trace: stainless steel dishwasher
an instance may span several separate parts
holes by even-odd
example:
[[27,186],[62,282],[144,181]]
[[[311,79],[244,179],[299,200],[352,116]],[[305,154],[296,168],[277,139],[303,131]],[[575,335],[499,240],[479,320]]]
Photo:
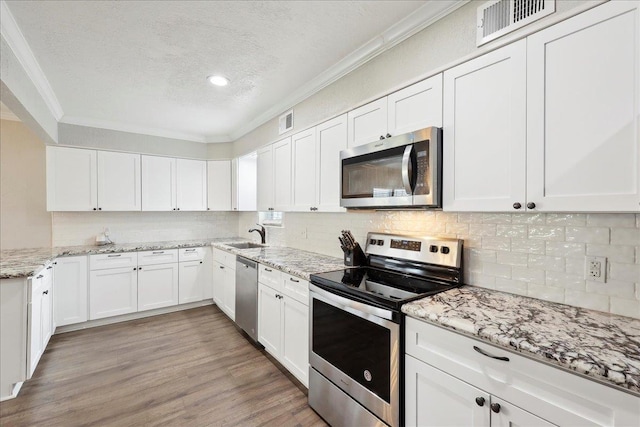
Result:
[[236,263],[236,305],[235,320],[237,325],[242,329],[256,342],[258,341],[258,327],[257,323],[258,315],[258,276],[257,263],[249,259],[237,256]]

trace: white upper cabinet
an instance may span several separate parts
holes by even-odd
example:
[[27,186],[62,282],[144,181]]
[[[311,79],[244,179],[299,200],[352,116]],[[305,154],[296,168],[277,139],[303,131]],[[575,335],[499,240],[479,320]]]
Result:
[[296,134],[291,137],[292,144],[293,158],[292,167],[293,197],[292,210],[305,211],[313,210],[317,203],[317,180],[319,164],[317,154],[317,146],[316,129],[315,127]]
[[165,211],[176,210],[176,159],[172,158],[142,155],[142,211]]
[[385,97],[348,112],[348,147],[350,148],[369,143],[379,139],[387,135],[387,98]]
[[387,132],[393,136],[410,132],[432,126],[438,127],[442,127],[442,73],[432,77],[389,95],[387,98],[388,110],[388,123]]
[[208,209],[214,211],[228,211],[232,210],[232,173],[230,160],[216,160],[207,162],[207,171]]
[[262,211],[273,210],[274,202],[274,181],[273,158],[273,146],[271,145],[261,148],[257,153],[257,210]]
[[638,2],[614,1],[604,4],[530,36],[527,41],[527,147],[528,151],[527,186],[527,199],[538,209],[548,211],[640,211],[640,127],[639,123],[640,83],[640,15]]
[[443,209],[451,211],[514,211],[519,205],[521,210],[525,210],[526,141],[526,40],[521,40],[444,72],[443,180]]
[[98,210],[115,211],[132,211],[141,210],[141,162],[139,154],[98,151],[97,156],[98,209]]
[[207,209],[207,161],[180,159],[142,155],[142,211],[162,211],[175,210],[198,211]]
[[277,211],[286,211],[291,207],[292,195],[292,180],[291,176],[292,170],[291,143],[290,137],[273,144],[273,170],[274,188],[273,192],[274,202],[274,209]]
[[238,210],[238,158],[231,159],[231,210]]
[[194,211],[203,211],[207,209],[207,162],[200,160],[177,159],[177,179],[176,183],[177,193],[177,204],[176,208],[179,210]]
[[340,207],[340,177],[341,173],[340,152],[347,148],[347,113],[317,126],[316,130],[317,152],[318,163],[317,170],[317,201],[315,207],[321,211],[333,211],[342,212],[346,210]]
[[88,150],[60,147],[46,146],[47,202],[47,211],[84,211],[97,210],[98,206],[97,187],[97,154],[95,150]]
[[254,152],[241,157],[237,161],[237,210],[242,211],[256,211],[257,191],[257,156],[256,152]]

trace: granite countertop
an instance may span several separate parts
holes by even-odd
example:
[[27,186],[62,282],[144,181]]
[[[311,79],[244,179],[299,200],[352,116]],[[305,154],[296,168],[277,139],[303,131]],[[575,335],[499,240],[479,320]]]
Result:
[[401,310],[410,317],[431,322],[547,362],[628,390],[640,395],[640,320],[511,294],[472,286],[465,286],[405,304]]
[[245,257],[280,270],[286,273],[310,280],[310,275],[317,273],[343,269],[345,268],[344,259],[286,247],[268,247],[245,249],[238,249],[225,245],[224,242],[212,242],[213,246],[230,252],[237,255]]
[[98,254],[154,250],[207,246],[213,243],[222,241],[226,242],[243,241],[248,240],[237,237],[225,238],[173,241],[112,244],[101,246],[90,245],[62,247],[7,250],[0,251],[0,279],[19,278],[32,276],[47,263],[58,257],[65,256],[93,255]]

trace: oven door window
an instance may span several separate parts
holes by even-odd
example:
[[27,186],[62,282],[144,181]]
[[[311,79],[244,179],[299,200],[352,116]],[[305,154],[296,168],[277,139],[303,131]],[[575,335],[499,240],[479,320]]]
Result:
[[390,347],[391,337],[390,331],[386,328],[342,310],[317,299],[313,299],[313,319],[312,338],[313,346],[312,351],[357,382],[377,395],[386,402],[390,402],[390,379],[391,351]]
[[[412,188],[406,188],[402,178],[403,168],[403,157],[405,146],[395,148],[342,160],[342,199],[375,198],[406,197],[412,195]],[[412,175],[413,171],[408,172]]]

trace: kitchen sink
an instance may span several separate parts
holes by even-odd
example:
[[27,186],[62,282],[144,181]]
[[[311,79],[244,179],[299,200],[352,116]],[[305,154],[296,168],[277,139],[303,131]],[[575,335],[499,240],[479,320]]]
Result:
[[228,243],[225,245],[238,249],[262,248],[266,246],[265,245],[249,242],[244,242],[240,243]]

